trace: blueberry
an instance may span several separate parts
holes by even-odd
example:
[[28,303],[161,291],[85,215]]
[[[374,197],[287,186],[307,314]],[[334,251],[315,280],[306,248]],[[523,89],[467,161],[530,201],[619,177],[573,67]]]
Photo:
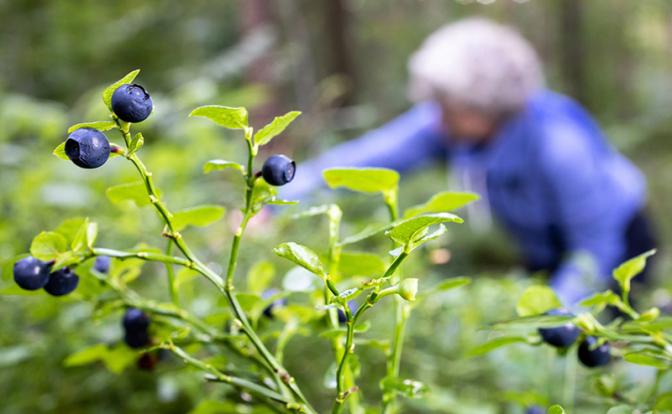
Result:
[[137,367],[142,370],[149,371],[153,371],[159,359],[159,357],[154,353],[144,353],[137,359]]
[[124,328],[126,332],[134,333],[139,332],[147,332],[150,324],[150,319],[148,315],[139,309],[135,308],[128,308],[125,313],[123,319],[122,323]]
[[136,308],[128,308],[125,313],[123,319],[122,324],[125,331],[124,340],[129,347],[134,348],[140,348],[148,346],[151,343],[148,330],[150,323],[150,319],[148,315],[142,311]]
[[[263,310],[263,315],[271,319],[273,318],[273,314],[276,308],[286,306],[287,302],[286,298],[280,298],[275,300],[270,304]],[[272,288],[267,290],[262,293],[262,299],[268,299],[277,294],[281,292],[277,289]]]
[[75,290],[78,285],[79,277],[67,267],[55,271],[50,274],[47,284],[44,286],[44,290],[52,296],[61,296],[66,295]]
[[597,339],[595,337],[589,336],[579,345],[578,352],[578,357],[582,364],[590,368],[603,366],[608,364],[611,358],[610,351],[610,345],[606,342],[599,346],[595,347],[597,343]]
[[31,256],[28,256],[16,262],[13,267],[14,279],[17,284],[20,287],[25,290],[36,290],[42,288],[47,284],[51,267],[51,263],[47,263],[39,260]]
[[[344,324],[347,322],[347,318],[345,313],[342,309],[338,308],[337,315],[339,324]],[[353,300],[349,301],[348,302],[348,306],[351,312],[353,313],[357,311],[358,307],[357,303]]]
[[526,409],[525,414],[545,414],[546,412],[546,410],[541,407],[537,405],[532,405],[534,406],[530,406]]
[[94,269],[99,272],[101,273],[105,273],[109,272],[111,259],[107,256],[97,256],[94,265]]
[[143,331],[133,332],[127,331],[124,336],[124,340],[127,345],[131,348],[142,348],[147,346],[150,344],[150,340],[149,335],[147,331]]
[[282,186],[292,181],[294,177],[296,169],[295,162],[283,155],[277,155],[277,154],[269,157],[264,163],[262,167],[262,176],[267,183],[274,186]]
[[65,152],[68,157],[73,163],[82,168],[91,169],[100,167],[106,162],[110,154],[110,145],[105,135],[101,132],[95,129],[89,128],[80,128],[71,133],[65,143]]
[[149,116],[152,111],[153,107],[152,99],[146,90],[142,86],[135,84],[125,84],[117,88],[113,94],[111,100],[111,106],[113,111],[117,117],[124,121],[135,123],[143,121]]
[[[561,326],[549,328],[539,328],[538,331],[544,341],[550,345],[559,348],[564,348],[568,347],[575,342],[581,331],[572,323],[568,322]],[[555,315],[560,316],[571,315],[569,312],[557,309],[547,312],[547,315]]]

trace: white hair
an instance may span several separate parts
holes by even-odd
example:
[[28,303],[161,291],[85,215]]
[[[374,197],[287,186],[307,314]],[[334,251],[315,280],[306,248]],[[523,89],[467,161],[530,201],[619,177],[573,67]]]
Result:
[[477,110],[490,115],[502,115],[520,110],[525,104],[528,97],[543,86],[543,76],[538,57],[529,43],[514,29],[483,18],[470,18],[446,25],[429,36],[411,57],[408,64],[410,75],[409,96],[412,100],[419,101],[432,99]]

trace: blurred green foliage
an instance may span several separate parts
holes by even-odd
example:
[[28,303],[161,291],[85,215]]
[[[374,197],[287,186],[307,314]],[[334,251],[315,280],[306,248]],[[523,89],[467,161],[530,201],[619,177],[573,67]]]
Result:
[[[517,2],[500,0],[488,5],[464,1],[348,1],[346,32],[351,69],[345,78],[335,70],[328,45],[331,32],[323,29],[329,17],[324,1],[292,0],[270,2],[270,30],[262,23],[250,28],[248,2],[140,1],[0,0],[0,224],[0,291],[12,288],[11,264],[40,230],[54,228],[65,216],[93,217],[100,225],[100,244],[133,247],[141,233],[145,242],[162,247],[160,224],[151,210],[113,204],[104,194],[108,187],[136,179],[130,167],[114,160],[105,169],[83,174],[50,154],[74,121],[105,119],[98,90],[134,67],[143,68],[143,83],[155,98],[156,112],[141,128],[147,140],[144,157],[153,170],[169,204],[176,210],[210,202],[229,206],[227,217],[206,229],[188,229],[190,241],[213,263],[221,263],[229,243],[239,186],[233,169],[202,175],[202,164],[211,158],[240,159],[244,147],[232,135],[187,117],[189,109],[208,102],[253,107],[274,104],[280,113],[296,108],[305,113],[288,140],[278,140],[281,147],[295,146],[298,160],[367,129],[404,109],[405,60],[427,34],[446,21],[480,13],[516,25],[535,43],[546,63],[549,86],[575,95],[593,111],[615,143],[639,164],[649,177],[650,201],[665,248],[672,224],[665,216],[672,206],[669,185],[672,181],[669,107],[672,100],[670,20],[672,5],[669,1],[597,0],[583,3],[576,28],[566,27],[562,0]],[[428,384],[432,391],[427,398],[411,401],[406,412],[522,413],[522,405],[556,403],[564,397],[558,383],[571,372],[550,350],[514,345],[477,359],[467,353],[486,339],[484,325],[514,314],[516,299],[531,281],[514,268],[515,256],[503,237],[479,234],[468,224],[425,249],[407,265],[430,286],[448,276],[474,276],[474,284],[432,299],[416,309],[409,327],[403,372]],[[67,356],[94,343],[118,344],[122,329],[114,317],[93,323],[90,304],[32,294],[0,296],[0,391],[3,413],[45,412],[95,413],[118,412],[186,412],[205,400],[196,413],[236,412],[235,402],[214,402],[225,394],[220,385],[204,383],[197,372],[159,368],[160,375],[128,368],[119,376],[98,365],[65,368],[63,363]],[[281,214],[274,225],[252,233],[240,267],[245,270],[264,257],[279,267],[273,284],[280,285],[288,268],[267,247],[292,239],[308,245],[326,245],[327,224],[316,219],[289,224]],[[327,370],[329,359],[320,354],[325,340],[305,337],[301,347],[288,346],[286,360],[313,397],[330,395],[313,373]],[[408,208],[447,188],[448,179],[443,167],[402,178],[400,197]],[[370,197],[351,196],[344,208],[347,216],[357,218],[343,224],[349,235],[387,214],[383,206],[372,207]],[[590,396],[593,375],[577,367],[578,413],[605,412],[601,403]],[[162,267],[145,265],[137,284],[149,296],[168,298]],[[385,368],[381,350],[365,347],[361,356],[373,367],[364,373],[363,394],[377,397],[378,385],[365,379],[379,377]],[[186,284],[184,292],[196,314],[214,306],[208,284]],[[615,381],[630,384],[653,381],[649,374],[616,366]],[[669,290],[660,288],[644,301],[663,304],[670,300]],[[382,329],[391,309],[384,306],[371,313]],[[568,45],[580,45],[580,60],[566,60]],[[657,262],[661,276],[671,268],[664,252]],[[340,107],[337,97],[349,93],[356,105]],[[259,66],[270,70],[270,76],[252,77]],[[379,240],[364,245],[378,250],[387,246]],[[251,119],[258,126],[265,120],[262,110]]]

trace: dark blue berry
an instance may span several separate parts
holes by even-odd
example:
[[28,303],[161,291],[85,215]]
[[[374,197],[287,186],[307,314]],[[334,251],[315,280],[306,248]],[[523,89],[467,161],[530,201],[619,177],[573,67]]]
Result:
[[80,128],[71,133],[65,143],[65,152],[68,157],[73,163],[82,168],[93,169],[101,166],[108,160],[110,153],[110,145],[105,135],[101,132],[95,129],[89,128]]
[[142,86],[135,84],[124,84],[115,90],[111,99],[111,106],[113,111],[117,117],[124,121],[135,123],[143,121],[149,116],[152,111],[153,107],[152,99],[146,90]]
[[[337,315],[339,324],[344,324],[347,322],[347,318],[345,313],[342,309],[338,308]],[[356,312],[358,308],[358,307],[357,303],[353,300],[349,301],[348,302],[348,306],[351,312],[352,313]]]
[[50,274],[47,284],[44,286],[44,290],[52,296],[61,296],[66,295],[75,290],[79,282],[79,277],[67,267],[55,271]]
[[133,332],[127,331],[124,336],[124,340],[127,345],[131,348],[142,348],[148,346],[150,343],[149,333],[145,331]]
[[283,155],[271,155],[264,163],[262,167],[262,176],[267,183],[274,186],[282,186],[292,181],[294,177],[296,169],[295,162]]
[[150,343],[149,331],[150,319],[148,315],[139,309],[135,308],[128,308],[125,313],[122,322],[123,327],[125,332],[124,336],[124,340],[129,347],[134,348],[140,348],[148,346]]
[[146,332],[149,327],[150,323],[150,319],[148,315],[141,310],[136,308],[128,308],[125,313],[123,319],[122,323],[124,328],[127,332]]
[[596,337],[589,336],[579,345],[578,352],[578,357],[582,364],[590,368],[603,366],[608,364],[611,358],[610,351],[610,346],[606,341],[601,345],[596,347],[597,341]]
[[[263,315],[271,319],[273,318],[273,314],[276,309],[287,305],[287,301],[286,298],[278,298],[268,305],[263,311]],[[281,292],[277,289],[272,288],[267,290],[262,293],[262,299],[269,299]]]
[[531,406],[526,409],[525,414],[545,414],[546,412],[546,410],[541,407],[537,405],[533,405],[535,406]]
[[[548,328],[539,328],[538,331],[544,342],[545,342],[552,346],[560,348],[564,348],[568,347],[575,342],[581,332],[573,323],[569,322],[561,326]],[[548,315],[553,315],[562,316],[571,315],[570,313],[563,310],[556,310],[558,309],[547,312]]]
[[16,262],[13,267],[14,279],[17,284],[20,287],[25,290],[36,290],[42,288],[48,283],[51,264],[39,260],[31,256],[28,256]]
[[107,256],[97,256],[95,260],[94,267],[95,270],[101,273],[105,273],[109,272],[111,259]]

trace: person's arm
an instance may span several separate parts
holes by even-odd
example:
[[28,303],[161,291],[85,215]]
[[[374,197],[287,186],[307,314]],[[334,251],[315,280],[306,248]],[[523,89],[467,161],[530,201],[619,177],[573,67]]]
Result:
[[340,144],[314,159],[298,163],[295,180],[283,188],[282,196],[289,199],[300,199],[323,184],[322,170],[333,167],[380,167],[393,169],[402,172],[415,168],[430,160],[441,156],[445,148],[444,139],[440,130],[440,114],[438,109],[433,103],[421,103],[381,127],[369,132],[358,138]]
[[[551,284],[565,304],[572,305],[595,291],[607,287],[611,270],[618,262],[625,248],[623,213],[619,210],[618,198],[606,181],[601,158],[611,156],[608,152],[595,146],[594,139],[587,134],[596,133],[587,129],[567,118],[546,126],[542,133],[544,142],[542,153],[539,160],[548,188],[548,196],[555,207],[555,220],[561,231],[563,239],[569,253],[552,277]],[[593,267],[592,271],[584,265],[586,261],[576,260],[582,256],[592,259]]]

